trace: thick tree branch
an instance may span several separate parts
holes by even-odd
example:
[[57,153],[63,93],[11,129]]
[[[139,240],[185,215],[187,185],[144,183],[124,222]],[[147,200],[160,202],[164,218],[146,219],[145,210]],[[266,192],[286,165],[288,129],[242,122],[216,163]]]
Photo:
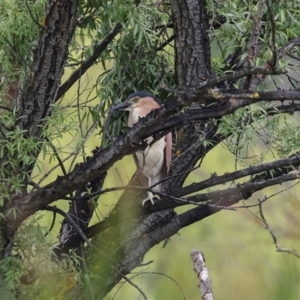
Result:
[[281,90],[265,92],[258,91],[254,92],[247,90],[238,90],[216,89],[209,89],[211,90],[201,91],[195,92],[195,96],[190,97],[195,102],[200,101],[201,98],[212,101],[221,100],[230,100],[228,99],[237,100],[249,100],[253,102],[258,101],[272,101],[277,100],[281,101],[288,100],[300,100],[300,91],[291,91]]
[[[154,205],[147,207],[147,212],[155,212],[160,211],[165,209],[169,209],[185,205],[199,203],[200,206],[207,206],[221,210],[223,206],[228,207],[226,198],[231,199],[234,195],[239,195],[239,200],[249,198],[254,192],[259,191],[267,187],[276,185],[285,182],[297,179],[300,177],[297,171],[290,174],[283,175],[278,177],[266,180],[256,181],[250,181],[237,186],[237,187],[201,194],[196,195],[182,199],[173,197],[168,197],[168,195],[164,195],[164,199],[170,198],[170,200],[162,201],[157,201]],[[203,202],[209,202],[204,204]]]
[[[149,215],[146,219],[144,219],[140,227],[133,234],[130,239],[124,246],[129,252],[125,252],[122,258],[122,264],[118,265],[120,270],[125,273],[130,270],[139,265],[141,255],[156,244],[177,233],[182,228],[190,225],[215,213],[224,208],[232,205],[243,199],[242,195],[239,193],[235,193],[224,197],[221,202],[218,198],[208,205],[204,204],[196,208],[190,210],[178,216],[174,213],[170,213],[170,210],[165,210],[165,217],[162,215],[158,216],[157,213]],[[281,182],[296,179],[300,176],[294,172],[293,174],[285,175],[279,180]],[[114,279],[111,278],[110,284],[117,283],[119,276],[115,275]],[[98,257],[102,254],[96,250],[95,255]],[[117,226],[118,231],[125,226],[121,226],[123,227]],[[144,232],[141,244],[141,232]],[[129,223],[135,224],[134,220],[132,219]],[[101,238],[98,242],[105,242]],[[128,247],[130,247],[130,252],[128,248]]]
[[[152,135],[156,135],[154,139],[157,139],[167,132],[171,131],[174,127],[185,124],[190,124],[191,121],[207,120],[211,118],[219,118],[232,112],[243,105],[243,101],[239,106],[233,101],[229,101],[224,105],[213,108],[191,109],[168,118],[167,117],[178,110],[180,106],[179,100],[171,99],[160,109],[154,111],[145,118],[143,118],[131,129],[123,135],[115,138],[109,147],[102,149],[96,149],[94,156],[89,158],[86,163],[78,164],[74,170],[66,176],[57,179],[43,188],[20,198],[15,198],[13,203],[8,206],[8,210],[13,206],[22,207],[23,215],[22,219],[8,218],[8,223],[13,222],[8,226],[16,227],[24,218],[54,201],[57,200],[79,188],[108,170],[114,163],[123,157],[147,146],[147,144],[139,142]],[[262,92],[255,92],[243,91],[243,98],[247,97],[250,99],[261,100],[270,99],[296,98],[300,99],[300,92],[290,91]],[[240,91],[230,91],[231,94],[223,94],[218,91],[213,93],[215,97],[241,96],[235,93]]]
[[[278,60],[282,58],[290,51],[295,47],[298,46],[300,46],[300,35],[290,40],[284,45],[278,49],[276,55]],[[272,59],[274,58],[271,58],[271,59],[268,63],[270,69],[270,66],[272,66]]]
[[247,57],[248,66],[251,67],[255,64],[255,60],[257,56],[258,50],[258,42],[260,34],[262,22],[262,17],[264,13],[264,8],[266,0],[259,0],[257,6],[257,13],[255,17],[253,19],[253,29],[251,37],[249,40],[248,47],[248,59]]
[[[193,215],[195,211],[201,213],[195,217],[203,218],[222,209],[224,207],[230,206],[240,201],[240,200],[249,198],[254,192],[259,191],[267,187],[271,186],[299,178],[298,172],[294,172],[287,174],[300,164],[300,155],[298,154],[288,159],[284,159],[265,164],[262,167],[258,166],[250,167],[240,171],[234,172],[220,176],[213,176],[209,179],[183,189],[178,192],[178,197],[187,193],[187,189],[192,188],[192,192],[196,192],[196,185],[201,189],[207,188],[219,184],[225,183],[229,181],[253,174],[263,173],[255,177],[250,181],[233,188],[201,194],[182,199],[164,194],[161,194],[162,201],[158,201],[153,205],[145,207],[139,206],[133,201],[134,208],[126,207],[119,207],[118,211],[111,216],[101,222],[90,227],[88,231],[87,236],[91,238],[112,226],[114,226],[120,222],[129,222],[138,216],[146,215],[150,213],[154,213],[181,206],[192,203],[199,203],[199,207],[191,210],[193,213],[187,212],[185,216]],[[80,240],[80,236],[76,234],[72,239],[69,246],[75,244]],[[119,219],[118,212],[124,213],[125,210],[127,215]]]
[[205,82],[201,85],[199,86],[202,88],[206,88],[213,87],[218,84],[227,81],[235,81],[241,78],[251,75],[263,74],[264,75],[278,75],[285,74],[288,72],[284,70],[268,70],[264,68],[256,67],[258,68],[249,69],[245,69],[238,71],[235,72],[231,74],[222,75],[218,77],[211,79],[207,82]]
[[271,60],[269,60],[271,68],[274,69],[276,68],[277,60],[276,41],[276,23],[271,7],[271,3],[270,5],[269,0],[266,0],[267,8],[269,16],[271,27],[271,34],[270,47],[272,52],[272,56]]
[[256,174],[270,170],[273,170],[277,168],[281,170],[281,171],[286,170],[287,172],[291,171],[300,165],[300,156],[299,154],[289,158],[278,160],[272,162],[250,167],[234,172],[230,173],[226,173],[221,176],[217,176],[214,174],[208,179],[198,183],[194,183],[186,187],[182,188],[176,196],[179,197],[192,193],[217,185],[226,183],[230,181],[239,179],[248,176]]
[[[232,194],[227,196],[220,201],[217,199],[211,202],[210,205],[203,205],[190,210],[178,216],[181,229],[203,219],[212,215],[218,212],[224,208],[224,207],[228,207],[233,205],[243,199],[242,195],[238,193],[236,194],[232,193]],[[292,180],[298,179],[300,175],[296,172],[291,173],[293,174],[284,175],[279,178],[281,179],[274,178],[273,183],[278,182],[278,184]],[[265,185],[266,183],[261,184]]]

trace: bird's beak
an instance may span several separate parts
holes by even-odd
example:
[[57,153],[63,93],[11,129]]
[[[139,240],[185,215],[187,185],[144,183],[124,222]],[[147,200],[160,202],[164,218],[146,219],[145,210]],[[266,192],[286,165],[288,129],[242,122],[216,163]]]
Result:
[[126,101],[113,107],[113,112],[115,112],[121,110],[126,110],[129,106],[130,103]]

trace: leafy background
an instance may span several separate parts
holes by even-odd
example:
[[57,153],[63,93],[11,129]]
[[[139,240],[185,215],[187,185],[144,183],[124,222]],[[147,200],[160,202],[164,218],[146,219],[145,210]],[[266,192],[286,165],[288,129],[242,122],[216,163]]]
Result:
[[[215,299],[299,299],[300,262],[294,257],[289,255],[276,252],[270,236],[258,218],[257,208],[248,209],[225,210],[186,228],[181,230],[179,235],[172,237],[165,247],[162,243],[150,250],[145,257],[144,262],[154,261],[147,266],[135,269],[129,277],[148,295],[149,299],[200,299],[197,279],[193,269],[190,253],[192,249],[197,248],[204,252],[212,283]],[[278,238],[281,247],[300,249],[300,230],[298,224],[300,205],[297,197],[299,189],[295,187],[273,197],[264,204],[265,214]],[[222,143],[216,147],[205,159],[200,169],[196,170],[188,177],[186,184],[205,179],[215,172],[220,175],[226,172],[234,171],[235,159]],[[126,185],[135,169],[132,158],[126,157],[111,168],[103,188]],[[117,201],[121,191],[116,191],[101,196],[92,224],[103,218]],[[137,290],[127,283],[120,283],[109,293],[105,299],[141,299]],[[65,150],[73,151],[80,141],[80,135],[66,132],[55,142]],[[102,70],[100,64],[92,68],[82,80],[92,87]],[[96,128],[93,133],[87,141],[85,151],[87,155],[102,141]],[[270,188],[263,193],[257,193],[246,204],[254,203],[257,198],[276,193],[292,184],[285,184],[279,187]],[[43,165],[40,171],[36,169],[36,176],[42,176],[54,166],[55,162]],[[62,107],[68,103],[76,93],[76,85],[68,93],[62,103]],[[41,226],[50,226],[52,218],[51,213],[46,213],[41,222]],[[51,234],[54,242],[59,232],[60,225],[58,221]],[[53,180],[62,173],[58,170],[50,175],[45,182]],[[60,200],[57,206],[68,208],[67,201]],[[90,105],[97,105],[100,99],[96,98]],[[86,98],[87,91],[82,94],[81,100]],[[176,209],[181,212],[189,208]],[[46,156],[44,162],[50,158]]]
[[[113,116],[112,125],[103,141],[103,121],[111,104],[123,100],[133,89],[148,89],[157,93],[157,89],[161,56],[152,51],[158,40],[144,27],[149,24],[149,20],[156,20],[157,24],[168,22],[168,12],[161,9],[151,11],[147,5],[141,5],[137,12],[131,1],[118,0],[115,6],[105,0],[95,12],[91,11],[98,5],[97,1],[89,1],[91,18],[83,20],[72,46],[71,57],[69,63],[76,65],[91,54],[92,47],[103,38],[116,21],[128,24],[124,33],[117,38],[103,54],[101,62],[92,68],[83,76],[78,84],[73,86],[55,108],[53,115],[47,120],[48,124],[45,134],[51,135],[51,142],[45,143],[31,178],[37,182],[58,164],[53,151],[53,144],[62,158],[67,158],[69,154],[78,150],[77,158],[66,161],[66,168],[70,168],[90,154],[93,149],[103,143],[108,143],[110,138],[121,130],[123,119]],[[144,260],[146,262],[154,260],[152,264],[136,269],[129,277],[144,290],[150,299],[199,299],[200,295],[190,256],[191,249],[198,248],[204,252],[212,281],[213,291],[216,299],[299,299],[300,289],[300,262],[294,257],[276,252],[270,236],[257,216],[257,208],[248,209],[226,210],[182,230],[165,245],[159,244],[149,251]],[[210,11],[214,14],[223,14],[228,20],[220,30],[211,33],[214,40],[212,63],[216,72],[222,72],[224,58],[233,51],[236,45],[245,44],[249,37],[246,33],[253,24],[249,14],[256,11],[256,3],[249,1],[247,8],[242,1],[227,1],[227,6],[220,1],[210,2]],[[278,238],[281,246],[300,249],[300,230],[298,224],[300,206],[298,198],[299,190],[296,186],[282,194],[278,194],[264,204],[266,216]],[[208,178],[214,173],[221,174],[235,170],[235,157],[228,149],[234,139],[216,147],[204,160],[202,166],[191,174],[185,184]],[[299,31],[298,12],[292,8],[298,3],[279,1],[273,6],[277,9],[276,20],[278,24],[277,41],[282,45]],[[286,127],[284,118],[274,118],[269,130],[273,146],[289,139],[297,146],[299,121],[297,115],[290,118]],[[127,157],[110,168],[104,188],[125,185],[133,173],[135,168],[131,157]],[[46,243],[35,240],[35,264],[41,263],[41,268],[50,266],[42,258],[50,254],[49,245],[56,241],[59,233],[60,225],[57,221]],[[41,214],[32,220],[38,219],[38,223],[29,220],[20,231],[24,240],[28,239],[28,249],[32,248],[30,231],[24,229],[40,228],[41,239],[52,221],[52,215],[48,213]],[[121,191],[102,195],[92,224],[104,218],[118,199]],[[142,299],[137,291],[127,283],[119,283],[105,299]],[[27,68],[18,59],[16,68],[11,69],[11,57],[7,56],[11,49],[2,45],[1,58],[5,57],[2,71],[18,77],[27,72]],[[266,151],[265,146],[249,128],[244,128],[247,140],[251,140],[257,153]],[[26,56],[34,44],[36,26],[23,28],[25,33],[32,32],[32,36],[26,35],[30,43],[18,50]],[[292,184],[285,184],[255,195],[247,204],[266,194],[274,194]],[[24,36],[17,31],[6,37],[18,45],[23,45]],[[20,20],[28,15],[25,8],[11,11],[10,22],[17,15]],[[172,63],[165,69],[165,82],[172,88]],[[41,183],[44,185],[52,181],[62,172],[57,168]],[[164,59],[169,63],[173,58],[172,48],[166,48]],[[52,289],[51,281],[48,277],[48,282],[40,299],[47,299],[47,289]],[[67,210],[69,205],[65,199],[55,204]],[[7,28],[7,20],[2,17],[0,25],[1,32]],[[262,52],[267,58],[270,54],[270,47],[265,47]],[[66,68],[64,79],[68,78],[73,67]],[[234,119],[229,119],[223,130],[232,130],[229,125]],[[259,159],[271,160],[270,155],[259,155]],[[243,40],[238,39],[237,31],[244,33]],[[43,1],[39,1],[37,11],[42,10]],[[165,92],[159,91],[162,99],[169,95]],[[265,57],[262,56],[256,62],[259,66]],[[85,11],[84,1],[82,1],[82,15]],[[178,208],[179,213],[189,208]],[[18,24],[12,22],[11,27],[16,28]],[[292,132],[283,131],[292,127]],[[277,78],[279,84],[286,84]],[[293,151],[289,145],[287,152]],[[20,5],[20,1],[15,1],[16,5]],[[21,40],[14,40],[17,35]],[[27,19],[24,23],[30,23]]]

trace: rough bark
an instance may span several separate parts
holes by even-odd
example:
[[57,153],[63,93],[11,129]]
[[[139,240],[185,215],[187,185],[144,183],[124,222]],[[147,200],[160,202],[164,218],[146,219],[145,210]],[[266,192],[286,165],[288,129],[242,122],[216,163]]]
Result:
[[[173,163],[168,181],[164,184],[165,192],[176,194],[176,190],[180,189],[186,177],[192,169],[194,164],[208,152],[214,145],[205,148],[199,141],[199,136],[203,135],[207,138],[213,137],[216,142],[221,138],[215,135],[216,127],[210,118],[220,118],[233,112],[239,108],[250,104],[253,101],[228,101],[224,104],[216,107],[198,108],[187,109],[184,113],[179,113],[167,118],[168,116],[177,111],[180,107],[177,100],[171,100],[161,109],[154,111],[140,121],[131,129],[122,135],[115,138],[109,146],[103,149],[100,148],[94,151],[94,156],[88,159],[86,163],[78,164],[70,173],[65,176],[59,177],[51,183],[41,189],[37,189],[30,193],[14,195],[12,201],[6,205],[6,212],[16,207],[17,211],[16,215],[12,213],[6,215],[8,228],[14,231],[24,219],[53,202],[78,189],[107,171],[115,162],[127,155],[146,147],[146,143],[138,142],[153,134],[157,140],[172,129],[184,125],[183,134],[179,131],[179,138],[177,143],[178,153],[175,152],[178,156],[174,158]],[[242,95],[261,100],[260,95],[265,93],[250,93],[243,92]],[[293,111],[298,105],[287,105],[287,110]],[[202,120],[207,120],[207,123],[198,124],[196,128],[193,122],[198,123]],[[283,98],[282,92],[278,91],[279,98]],[[300,99],[300,91],[295,92]],[[197,135],[197,129],[202,133]],[[277,92],[270,92],[274,96]],[[287,92],[288,95],[294,92]],[[164,118],[164,122],[160,121]],[[185,135],[185,131],[189,136]]]
[[[94,210],[99,197],[92,197],[81,199],[80,200],[80,196],[89,193],[93,193],[97,192],[101,190],[103,185],[104,179],[108,173],[104,173],[100,176],[93,180],[82,188],[77,190],[75,197],[75,199],[78,198],[78,200],[72,201],[69,208],[68,214],[78,226],[85,235],[88,231],[88,226],[91,219],[93,215]],[[58,255],[63,252],[68,253],[69,250],[77,248],[78,251],[79,242],[75,243],[75,244],[71,242],[72,238],[77,234],[77,232],[70,223],[67,218],[64,218],[60,231],[60,235],[59,240],[61,245],[55,249],[56,254]]]
[[213,300],[213,296],[210,278],[209,277],[209,273],[207,268],[205,264],[205,261],[204,254],[197,249],[194,249],[191,253],[191,258],[193,262],[194,266],[194,270],[196,273],[199,280],[199,282],[198,286],[200,289],[201,296],[203,300]]
[[[243,199],[247,199],[256,191],[269,186],[298,178],[298,173],[286,174],[299,165],[299,156],[269,165],[214,177],[182,189],[184,181],[197,162],[217,143],[227,137],[216,135],[217,125],[216,120],[256,101],[271,100],[300,99],[300,91],[250,92],[246,90],[227,90],[213,89],[216,85],[227,80],[233,81],[254,74],[258,75],[282,74],[270,68],[246,70],[217,78],[211,76],[210,58],[210,45],[208,35],[208,18],[205,1],[198,0],[171,0],[173,14],[175,41],[176,84],[179,90],[186,92],[167,102],[162,109],[154,112],[142,120],[134,127],[112,141],[111,145],[103,149],[96,149],[93,156],[84,163],[78,165],[68,174],[55,180],[43,188],[37,188],[30,193],[14,195],[12,201],[5,206],[7,224],[0,224],[13,233],[22,221],[35,212],[43,209],[49,204],[76,190],[79,199],[71,207],[70,214],[74,215],[74,220],[79,216],[81,229],[93,238],[94,226],[87,232],[87,225],[91,217],[91,211],[87,201],[79,198],[89,181],[94,187],[92,191],[99,191],[106,172],[116,161],[127,155],[147,146],[142,140],[151,135],[157,139],[175,128],[178,129],[174,150],[174,157],[170,175],[163,185],[163,201],[150,207],[143,208],[139,205],[146,191],[131,189],[126,190],[109,217],[98,225],[103,228],[91,242],[95,247],[87,247],[85,253],[88,269],[91,275],[89,290],[99,298],[103,298],[118,281],[141,263],[146,252],[156,244],[173,235],[182,228],[213,214]],[[95,62],[102,51],[121,29],[119,23],[95,49],[95,53],[58,89],[68,51],[68,46],[74,32],[75,13],[77,1],[51,1],[49,3],[45,25],[41,32],[38,49],[34,54],[32,73],[18,99],[18,113],[24,117],[19,119],[17,125],[24,129],[26,137],[41,138],[43,121],[51,112],[51,105]],[[210,201],[178,216],[172,209],[185,203],[174,199],[206,188],[259,172],[265,172],[246,184],[231,189],[192,196],[185,200],[197,203]],[[64,223],[64,229],[68,234],[63,236],[61,246],[57,254],[61,254],[72,248],[77,248],[81,240],[68,224]],[[300,107],[296,103],[279,107],[283,111],[299,111]],[[3,233],[0,237],[1,258],[5,255],[4,247],[8,245],[6,237]],[[300,43],[298,37],[278,51],[284,55],[289,47]],[[135,176],[129,184],[140,187],[139,176]],[[201,139],[208,139],[216,143],[206,147],[201,143]],[[78,207],[87,207],[84,213],[78,214]],[[13,208],[17,209],[16,215],[6,213]],[[216,103],[215,106],[205,107],[205,103]],[[201,105],[190,107],[193,102],[200,102]],[[87,293],[82,292],[82,297],[86,297]]]
[[[36,142],[41,141],[41,136],[45,119],[51,113],[51,104],[54,103],[65,65],[68,55],[68,49],[75,30],[76,11],[78,2],[77,0],[67,1],[58,1],[50,0],[47,4],[47,8],[44,25],[41,30],[38,46],[34,52],[32,61],[31,72],[23,86],[14,87],[14,91],[18,90],[16,105],[17,109],[17,116],[23,116],[17,119],[15,126],[20,128],[23,132],[24,138],[34,138]],[[22,210],[21,203],[26,197],[26,182],[24,182],[23,192],[17,195],[14,192],[11,196],[14,200],[10,199],[6,199],[2,211],[8,222],[5,225],[2,233],[5,238],[13,236],[15,231],[21,222],[35,211]],[[30,173],[35,164],[20,164],[16,172]],[[38,156],[39,148],[37,147],[33,152],[27,154],[34,157]],[[19,206],[19,209],[16,218],[10,209]],[[9,218],[14,224],[14,226],[9,226]],[[4,153],[4,159],[10,156]],[[14,176],[14,169],[9,176]]]
[[47,5],[47,12],[44,29],[43,29],[33,58],[32,73],[25,84],[25,87],[18,99],[18,113],[22,116],[17,125],[23,129],[28,130],[27,134],[33,137],[39,138],[44,127],[40,126],[44,118],[50,114],[50,106],[54,103],[65,65],[68,55],[68,48],[74,33],[76,17],[77,0],[70,1],[49,1]]
[[206,9],[206,2],[203,0],[172,0],[171,5],[173,16],[174,30],[176,35],[175,42],[175,66],[176,82],[179,88],[186,90],[190,90],[196,87],[201,83],[207,80],[210,76],[211,69],[210,62],[210,43],[208,35],[208,17]]
[[[211,75],[211,70],[210,59],[211,55],[210,50],[210,43],[208,33],[208,23],[209,19],[206,9],[206,1],[202,0],[171,0],[171,6],[173,15],[174,31],[176,35],[175,40],[175,64],[176,84],[180,90],[191,91],[195,89],[201,84],[209,79]],[[204,156],[207,150],[199,143],[200,135],[200,131],[203,138],[210,139],[215,133],[217,128],[212,122],[196,124],[191,121],[178,131],[177,136],[177,142],[175,146],[176,164],[172,169],[170,176],[181,174],[183,176],[178,176],[170,182],[168,182],[169,186],[177,187],[181,186],[189,173],[200,158]],[[179,100],[184,102],[188,99],[188,94],[185,96],[179,94]]]
[[[135,218],[124,224],[124,222],[120,225],[111,227],[98,236],[93,242],[97,244],[97,248],[89,250],[88,257],[88,264],[89,270],[94,277],[101,278],[94,287],[94,293],[99,295],[99,299],[105,296],[118,281],[141,263],[146,252],[156,244],[162,241],[179,230],[175,213],[171,210],[164,210],[166,211],[157,212],[142,219],[138,217],[138,212]],[[175,28],[175,32],[180,34],[175,37],[176,45],[176,73],[177,83],[182,89],[194,88],[207,79],[210,73],[210,48],[207,30],[208,20],[206,13],[204,1],[182,1],[172,1],[172,6]],[[191,158],[197,151],[186,152],[186,147],[191,146],[198,138],[196,128],[189,125],[184,129],[184,133],[189,134],[189,144],[183,139],[177,142],[185,153],[178,160],[176,173],[184,170],[187,171],[191,169],[198,158]],[[132,210],[142,198],[143,194],[132,191],[130,192],[125,192],[119,202],[123,204],[122,198],[127,200],[128,211]],[[167,193],[171,192],[173,186],[179,189],[184,181],[185,175],[181,181],[176,181],[178,177],[174,176],[173,179],[168,180],[167,184],[164,184],[163,191]],[[123,205],[122,210],[123,215],[126,216],[126,209]],[[108,264],[108,259],[112,262]],[[172,169],[171,174],[175,173]],[[128,202],[133,203],[131,206]],[[182,165],[181,169],[178,165]],[[114,210],[114,214],[118,207]]]

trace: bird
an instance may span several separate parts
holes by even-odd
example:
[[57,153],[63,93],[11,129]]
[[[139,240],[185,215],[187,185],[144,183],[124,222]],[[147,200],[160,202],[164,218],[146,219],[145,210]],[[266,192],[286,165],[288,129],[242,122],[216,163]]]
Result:
[[[141,170],[144,175],[148,180],[148,188],[154,187],[152,189],[147,191],[147,198],[142,202],[143,207],[147,201],[150,201],[153,206],[154,202],[154,198],[160,199],[159,195],[153,195],[152,191],[155,192],[161,192],[161,181],[166,178],[170,168],[172,147],[172,134],[171,132],[152,144],[153,139],[152,135],[146,139],[148,146],[142,151],[135,152],[133,156],[138,169]],[[114,111],[123,110],[129,111],[128,122],[128,127],[132,127],[139,119],[148,115],[152,110],[161,108],[161,104],[157,98],[151,93],[144,91],[140,91],[130,94],[124,102],[118,105],[113,108]]]

